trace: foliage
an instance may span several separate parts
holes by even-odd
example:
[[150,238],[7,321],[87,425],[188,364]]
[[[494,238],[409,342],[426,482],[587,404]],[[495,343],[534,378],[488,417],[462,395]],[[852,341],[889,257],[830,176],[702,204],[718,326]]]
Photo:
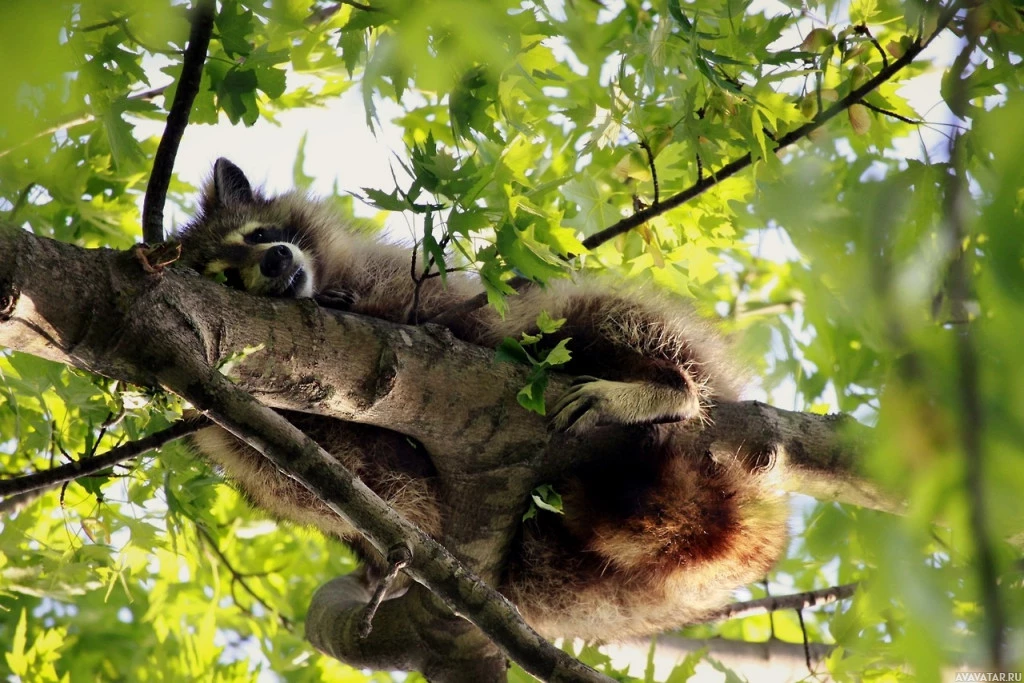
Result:
[[[405,211],[420,220],[423,261],[467,267],[478,272],[492,304],[501,308],[513,275],[542,283],[590,268],[657,283],[741,333],[766,397],[802,409],[847,411],[879,428],[871,471],[911,501],[906,520],[832,505],[801,505],[792,550],[771,576],[776,594],[862,579],[866,587],[848,604],[803,616],[808,639],[838,645],[826,664],[837,679],[910,675],[934,680],[944,666],[983,661],[986,615],[980,604],[979,548],[994,547],[999,600],[1019,638],[1024,601],[1007,538],[1023,529],[1024,372],[1018,342],[1024,323],[1024,152],[1021,7],[1010,0],[992,0],[959,15],[955,32],[976,41],[968,82],[948,68],[937,90],[909,98],[907,80],[949,63],[955,41],[942,42],[806,140],[776,154],[779,139],[875,76],[938,26],[936,4],[887,0],[768,4],[739,0],[564,2],[382,0],[371,5],[223,0],[191,120],[194,125],[248,125],[286,110],[319,105],[353,85],[362,90],[369,126],[378,126],[382,101],[398,103],[409,182],[361,190],[367,201],[385,211]],[[23,680],[251,680],[267,670],[284,680],[365,680],[366,675],[311,653],[298,628],[309,595],[323,579],[352,569],[352,557],[310,533],[265,521],[204,465],[176,445],[138,463],[52,491],[0,522],[0,639],[7,653],[0,670]],[[188,33],[188,15],[182,3],[8,0],[0,5],[0,60],[13,71],[0,84],[0,209],[6,219],[39,233],[86,246],[127,247],[140,236],[138,206],[157,141],[133,136],[134,123],[166,116]],[[0,356],[0,453],[8,476],[44,469],[165,426],[181,409],[172,400],[5,351]],[[581,240],[646,206],[655,205],[749,153],[752,165],[699,197],[587,252]],[[798,642],[805,636],[794,614],[782,613],[686,629],[687,635]],[[547,375],[567,349],[537,359],[520,339],[503,350],[539,369],[522,402],[536,409]],[[967,434],[977,434],[984,457],[983,498],[968,488]],[[953,296],[949,266],[962,257],[969,267],[969,298]],[[950,163],[948,138],[965,122],[960,166]],[[949,197],[954,173],[967,173],[969,196]],[[958,206],[966,213],[966,233],[953,240],[949,227]],[[969,331],[977,368],[965,366],[960,343]],[[980,538],[969,518],[981,504],[989,525]],[[169,199],[185,207],[190,188],[175,180]],[[931,108],[941,98],[955,109],[952,124]],[[980,400],[980,424],[963,419]],[[976,398],[966,389],[973,372],[981,388]],[[591,647],[581,655],[593,664],[604,656]]]

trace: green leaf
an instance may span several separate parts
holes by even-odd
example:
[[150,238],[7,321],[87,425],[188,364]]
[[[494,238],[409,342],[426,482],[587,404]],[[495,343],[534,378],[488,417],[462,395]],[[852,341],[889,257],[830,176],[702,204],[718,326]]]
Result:
[[255,95],[255,91],[258,84],[256,74],[251,70],[232,67],[225,75],[218,88],[218,104],[225,112],[233,124],[243,120],[246,125],[253,125],[258,118],[259,113]]
[[668,9],[670,14],[680,25],[685,33],[690,34],[694,29],[693,25],[681,10],[679,0],[668,0]]
[[497,348],[494,361],[499,362],[517,363],[527,365],[532,365],[536,362],[525,349],[520,342],[512,338],[504,338]]
[[230,55],[245,55],[249,54],[251,47],[248,36],[255,31],[254,15],[251,11],[241,8],[238,0],[224,0],[221,4],[221,11],[216,15],[215,22],[218,36],[224,50]]
[[548,375],[546,369],[542,366],[535,366],[527,384],[517,393],[517,400],[521,406],[542,416],[546,414],[546,409],[544,400],[544,396],[548,381]]
[[566,347],[571,339],[562,339],[544,356],[544,363],[549,366],[555,366],[564,364],[570,361],[572,356],[571,351]]
[[531,494],[531,498],[533,503],[538,509],[559,514],[564,514],[562,498],[558,492],[550,485],[546,484],[536,487]]
[[405,197],[400,195],[399,190],[394,190],[390,193],[386,193],[381,190],[363,187],[362,190],[366,196],[366,200],[372,205],[380,209],[388,211],[400,211],[411,210],[412,207],[410,203]]
[[537,327],[542,334],[550,334],[556,331],[562,327],[566,321],[566,318],[552,319],[547,311],[541,311],[538,316],[535,322]]

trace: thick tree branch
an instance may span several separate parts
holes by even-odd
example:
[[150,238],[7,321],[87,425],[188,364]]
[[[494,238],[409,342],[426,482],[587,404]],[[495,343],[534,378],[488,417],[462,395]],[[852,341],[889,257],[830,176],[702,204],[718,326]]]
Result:
[[[404,640],[406,628],[423,634],[440,622],[489,661],[494,661],[466,623],[450,619],[435,595],[476,624],[531,673],[568,680],[595,680],[524,626],[509,603],[478,581],[440,545],[408,525],[305,435],[252,397],[256,395],[275,408],[305,411],[389,428],[419,440],[431,455],[453,503],[444,533],[446,542],[485,580],[495,582],[531,488],[584,460],[626,450],[633,436],[628,428],[606,428],[584,441],[549,432],[543,418],[520,408],[515,397],[529,369],[493,361],[493,352],[459,342],[440,328],[403,326],[344,313],[328,312],[308,302],[253,297],[175,269],[146,274],[131,253],[81,249],[17,230],[0,228],[0,291],[0,345],[146,386],[162,386],[192,401],[222,425],[255,446],[349,520],[382,551],[404,542],[414,551],[409,573],[431,590],[413,589],[400,599],[384,601],[370,637],[380,653],[394,653],[389,636]],[[671,438],[690,440],[717,459],[739,458],[777,469],[784,486],[828,498],[889,509],[899,507],[855,474],[860,437],[847,435],[853,420],[782,411],[757,402],[716,405],[708,425],[682,424],[666,428]],[[548,397],[563,393],[571,378],[553,376]],[[330,609],[319,613],[324,629],[346,616]],[[217,371],[228,359],[233,361],[232,383]],[[325,635],[320,647],[350,647],[356,641],[330,642]],[[436,654],[416,665],[440,667]],[[351,616],[352,634],[358,627],[360,614]]]
[[[492,365],[488,352],[468,346],[469,355],[459,354],[451,337],[351,316],[331,317],[308,302],[277,302],[234,294],[212,282],[174,272],[145,275],[133,255],[106,250],[86,251],[16,230],[0,228],[0,249],[14,257],[0,264],[0,344],[148,386],[162,386],[190,400],[214,420],[259,449],[357,527],[380,550],[405,542],[414,553],[408,572],[455,611],[475,624],[525,669],[545,679],[584,681],[606,680],[551,645],[526,626],[510,603],[479,579],[435,541],[411,526],[318,446],[278,414],[260,404],[243,387],[258,385],[282,407],[298,409],[332,405],[334,414],[369,418],[435,442],[436,452],[445,453],[438,438],[457,442],[448,425],[437,431],[429,417],[420,413],[433,393],[401,370],[440,365],[464,380],[470,371],[457,365],[492,368],[502,377],[496,382],[515,403],[513,387],[525,381],[524,369]],[[488,549],[461,553],[493,581],[517,517],[513,512]],[[531,431],[525,453],[542,452],[546,433],[542,420],[522,419],[526,411],[516,410],[506,422],[521,434],[502,447],[523,449],[523,432]],[[533,485],[512,460],[501,471],[521,478],[502,491],[516,511]],[[468,439],[485,441],[501,427],[484,411],[464,425]],[[290,374],[299,368],[277,365],[278,354],[296,354],[304,336],[310,342],[301,378]],[[474,387],[461,398],[477,409],[495,403],[493,384]],[[313,366],[340,368],[351,386],[318,384]],[[249,357],[239,363],[241,388],[215,369],[244,350],[250,348]],[[279,335],[267,330],[267,315],[285,314],[294,327]],[[240,303],[255,304],[233,325],[230,310]],[[387,612],[393,615],[408,603],[387,601]],[[389,631],[378,612],[373,633]],[[378,336],[388,326],[396,334],[383,342]],[[438,460],[441,470],[460,459]],[[250,352],[261,343],[271,353]],[[430,415],[445,414],[430,405]],[[413,410],[401,406],[408,397]],[[414,334],[423,345],[413,345]]]
[[199,90],[204,65],[213,29],[216,0],[196,0],[192,8],[190,37],[184,54],[182,70],[168,115],[166,126],[154,159],[152,171],[144,200],[142,223],[144,241],[153,244],[163,241],[163,210],[178,148],[188,122],[193,103]]
[[[551,645],[522,621],[512,604],[469,570],[436,541],[404,520],[371,490],[318,445],[279,414],[268,408],[206,363],[202,356],[178,354],[171,348],[159,352],[172,354],[156,373],[160,385],[192,402],[223,427],[258,450],[323,501],[337,514],[351,523],[386,557],[390,547],[407,544],[412,553],[406,572],[442,599],[451,610],[475,624],[509,657],[542,680],[597,681],[608,680]],[[416,669],[425,667],[417,662]]]

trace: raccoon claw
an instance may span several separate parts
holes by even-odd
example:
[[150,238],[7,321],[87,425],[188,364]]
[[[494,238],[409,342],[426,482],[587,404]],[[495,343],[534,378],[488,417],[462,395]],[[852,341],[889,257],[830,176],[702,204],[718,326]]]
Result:
[[581,376],[576,379],[568,391],[558,399],[552,410],[551,425],[553,429],[578,433],[599,425],[618,424],[653,424],[687,420],[701,415],[700,401],[694,393],[650,383],[610,381],[588,376]]
[[580,376],[574,380],[569,390],[561,396],[552,410],[551,425],[556,431],[578,433],[600,424],[608,415],[609,387],[611,383],[592,376]]
[[313,296],[315,301],[321,307],[345,311],[351,309],[358,299],[358,296],[353,292],[349,290],[339,289],[330,289],[319,292]]

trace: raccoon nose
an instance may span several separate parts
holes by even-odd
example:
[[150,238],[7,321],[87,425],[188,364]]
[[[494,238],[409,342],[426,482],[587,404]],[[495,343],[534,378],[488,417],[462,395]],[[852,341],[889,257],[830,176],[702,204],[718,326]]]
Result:
[[291,266],[293,259],[291,249],[286,245],[280,244],[266,250],[260,263],[260,272],[264,277],[273,278],[280,276]]

